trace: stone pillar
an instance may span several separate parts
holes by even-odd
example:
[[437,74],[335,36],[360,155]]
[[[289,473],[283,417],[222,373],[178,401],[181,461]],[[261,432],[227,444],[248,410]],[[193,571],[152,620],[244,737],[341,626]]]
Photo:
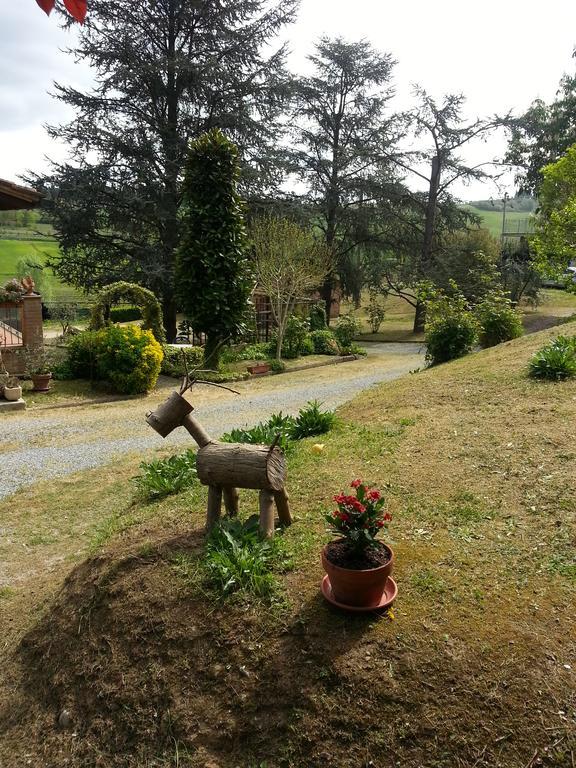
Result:
[[22,301],[22,339],[23,345],[32,348],[36,348],[43,345],[42,303],[40,294],[28,294],[23,296]]

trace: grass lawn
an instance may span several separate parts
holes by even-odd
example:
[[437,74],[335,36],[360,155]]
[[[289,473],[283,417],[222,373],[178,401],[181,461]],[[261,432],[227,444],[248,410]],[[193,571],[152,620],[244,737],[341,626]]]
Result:
[[[479,209],[473,206],[466,206],[470,211],[479,216],[482,220],[482,226],[489,230],[494,237],[500,238],[502,231],[502,211],[490,211]],[[523,232],[526,221],[534,219],[533,215],[527,212],[519,212],[512,210],[506,210],[506,230],[509,232],[516,232],[519,223]]]
[[[22,490],[2,504],[0,551],[0,624],[4,629],[0,651],[0,764],[61,766],[240,768],[393,768],[520,768],[528,766],[571,768],[576,758],[576,648],[574,628],[576,589],[576,457],[573,426],[576,415],[576,382],[545,384],[525,378],[526,361],[556,331],[548,330],[370,390],[340,410],[340,426],[322,438],[324,452],[312,453],[314,438],[300,442],[289,460],[289,489],[295,522],[282,536],[293,566],[279,578],[280,590],[272,604],[240,599],[219,602],[198,576],[206,493],[201,486],[153,504],[138,500],[130,483],[141,456],[128,457],[99,469]],[[388,538],[396,553],[399,596],[392,616],[347,616],[326,605],[320,595],[319,547],[328,540],[322,513],[331,507],[331,496],[359,476],[385,489],[393,519]],[[244,517],[256,509],[256,494],[242,491],[241,512]],[[72,727],[59,729],[55,722],[63,707],[71,713]]]

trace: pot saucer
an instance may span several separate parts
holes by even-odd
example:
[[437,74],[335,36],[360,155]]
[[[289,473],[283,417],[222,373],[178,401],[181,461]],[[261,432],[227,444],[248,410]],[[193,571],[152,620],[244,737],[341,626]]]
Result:
[[353,612],[369,612],[380,611],[389,608],[393,603],[396,598],[398,592],[398,588],[396,583],[392,577],[388,577],[386,587],[381,599],[378,603],[370,606],[354,606],[341,603],[335,599],[332,592],[332,587],[328,575],[325,575],[321,584],[321,591],[326,600],[335,606],[341,609]]

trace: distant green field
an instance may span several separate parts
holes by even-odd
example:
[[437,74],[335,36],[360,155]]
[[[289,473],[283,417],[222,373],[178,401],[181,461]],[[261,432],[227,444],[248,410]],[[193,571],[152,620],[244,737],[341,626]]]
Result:
[[[502,212],[498,211],[488,211],[479,209],[473,206],[468,205],[467,208],[473,213],[481,217],[484,227],[488,229],[493,236],[499,238],[502,231]],[[508,232],[513,231],[517,231],[518,226],[520,226],[520,231],[524,232],[526,221],[533,221],[533,216],[526,212],[519,212],[511,210],[506,210],[506,229]]]
[[[54,241],[22,240],[10,240],[0,239],[0,284],[15,276],[18,262],[23,259],[39,264],[44,265],[48,257],[58,252],[58,244]],[[82,294],[73,288],[62,284],[49,268],[45,268],[46,279],[44,296],[47,301],[71,301],[84,298]]]

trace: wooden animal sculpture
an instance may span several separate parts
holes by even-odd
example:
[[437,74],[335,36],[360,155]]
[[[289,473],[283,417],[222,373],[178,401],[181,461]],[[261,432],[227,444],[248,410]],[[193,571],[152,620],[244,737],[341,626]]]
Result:
[[238,488],[259,489],[260,528],[264,536],[271,537],[274,532],[274,502],[282,525],[288,525],[292,522],[289,507],[289,498],[285,489],[286,463],[283,451],[274,444],[270,446],[232,443],[222,443],[212,439],[192,414],[193,406],[182,396],[198,379],[189,380],[187,375],[180,392],[173,392],[166,401],[153,412],[147,414],[147,422],[164,438],[180,425],[186,429],[199,446],[196,462],[198,477],[203,484],[208,486],[208,496],[206,529],[210,530],[221,517],[222,496],[228,515],[235,515],[238,511]]

